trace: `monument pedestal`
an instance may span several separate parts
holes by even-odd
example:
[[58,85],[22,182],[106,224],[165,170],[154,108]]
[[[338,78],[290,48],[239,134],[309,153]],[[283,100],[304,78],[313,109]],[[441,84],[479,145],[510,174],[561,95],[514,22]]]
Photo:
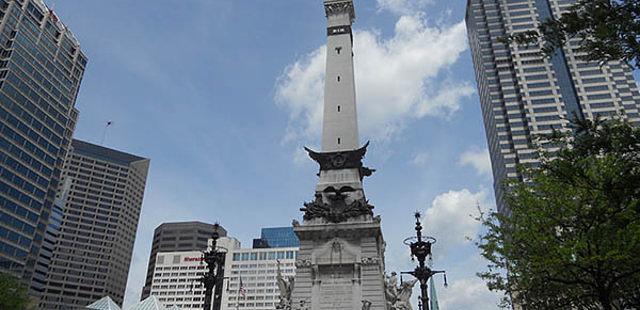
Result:
[[384,251],[385,245],[381,231],[379,218],[368,215],[363,215],[341,223],[330,223],[320,219],[313,219],[293,228],[300,240],[300,248],[296,263],[296,278],[291,300],[292,309],[331,310],[359,310],[363,309],[386,310],[386,302],[384,294]]

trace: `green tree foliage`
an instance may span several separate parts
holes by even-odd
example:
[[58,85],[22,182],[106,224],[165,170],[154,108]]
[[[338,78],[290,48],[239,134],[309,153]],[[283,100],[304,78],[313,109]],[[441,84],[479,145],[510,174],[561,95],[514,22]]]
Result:
[[505,304],[512,302],[528,309],[640,309],[640,129],[618,120],[604,121],[577,120],[572,131],[564,134],[556,133],[545,139],[559,148],[553,153],[541,152],[541,166],[522,170],[523,180],[514,180],[507,183],[506,201],[510,211],[509,215],[493,212],[480,216],[487,231],[481,235],[478,244],[483,256],[489,260],[488,269],[478,275],[487,282],[490,289],[506,292]]
[[28,287],[18,279],[8,274],[0,272],[0,309],[29,310],[36,309],[28,296]]
[[640,68],[640,45],[639,41],[640,29],[640,0],[579,0],[571,8],[557,19],[549,19],[542,22],[537,30],[520,33],[507,37],[506,41],[514,41],[520,44],[529,44],[542,42],[543,52],[548,55],[553,55],[556,49],[565,45],[569,39],[575,39],[579,41],[580,50],[587,53],[586,60],[602,63],[612,60],[621,60],[633,67]]

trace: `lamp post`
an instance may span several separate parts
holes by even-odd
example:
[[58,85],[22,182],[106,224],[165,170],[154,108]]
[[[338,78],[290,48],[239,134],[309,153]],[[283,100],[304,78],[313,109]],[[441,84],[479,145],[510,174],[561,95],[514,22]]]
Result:
[[[212,301],[213,294],[215,286],[221,288],[224,275],[224,263],[226,252],[220,251],[217,248],[217,241],[219,237],[218,229],[219,225],[215,223],[214,228],[214,232],[212,236],[212,242],[211,249],[203,253],[203,260],[207,265],[207,270],[203,276],[199,280],[204,285],[205,291],[204,310],[212,310]],[[217,309],[213,309],[214,310],[219,310],[219,303]]]
[[[416,222],[415,230],[417,234],[404,240],[404,243],[410,247],[411,251],[412,260],[418,259],[418,265],[413,271],[407,272],[401,272],[404,274],[410,274],[420,281],[421,295],[419,305],[421,310],[429,310],[428,281],[433,275],[446,272],[444,271],[436,271],[431,269],[426,263],[427,258],[432,255],[432,245],[436,243],[436,239],[432,237],[422,235],[422,226],[420,221],[421,215],[418,211],[414,215]],[[446,285],[446,273],[445,276],[445,287]]]

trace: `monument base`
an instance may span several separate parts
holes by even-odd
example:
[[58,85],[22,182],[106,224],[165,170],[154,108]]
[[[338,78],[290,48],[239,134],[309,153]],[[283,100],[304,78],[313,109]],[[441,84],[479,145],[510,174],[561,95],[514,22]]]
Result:
[[295,282],[291,298],[292,309],[326,310],[360,310],[364,309],[381,310],[386,310],[384,270],[384,253],[385,245],[382,235],[379,217],[373,217],[369,215],[362,215],[341,223],[331,223],[319,218],[306,221],[301,225],[294,226],[294,230],[300,240],[300,248],[296,263],[297,268]]

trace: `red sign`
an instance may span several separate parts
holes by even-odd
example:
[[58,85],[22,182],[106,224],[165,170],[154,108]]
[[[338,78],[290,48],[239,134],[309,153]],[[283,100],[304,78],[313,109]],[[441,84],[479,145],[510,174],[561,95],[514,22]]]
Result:
[[205,260],[201,257],[185,257],[184,260],[186,262],[197,262]]

